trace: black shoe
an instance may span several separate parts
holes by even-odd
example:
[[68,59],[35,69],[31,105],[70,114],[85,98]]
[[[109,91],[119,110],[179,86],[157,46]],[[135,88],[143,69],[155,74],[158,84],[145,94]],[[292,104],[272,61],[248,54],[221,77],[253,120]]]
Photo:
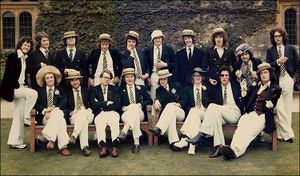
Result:
[[152,127],[154,128],[151,128],[148,130],[156,136],[159,137],[161,132],[161,129],[157,127]]
[[224,160],[229,160],[236,159],[237,158],[233,150],[228,146],[222,146],[224,147],[220,147],[221,151],[222,151]]
[[125,132],[121,131],[118,137],[116,137],[120,140],[125,140],[127,135]]
[[193,144],[194,145],[199,144],[203,144],[205,140],[205,137],[199,132],[196,136],[190,139],[185,140],[189,143]]
[[170,148],[171,150],[176,152],[181,151],[182,151],[182,148],[180,148],[174,145],[176,142],[174,142],[170,144]]
[[293,139],[291,138],[287,140],[284,141],[286,142],[293,143]]
[[222,155],[222,153],[220,147],[221,146],[216,146],[214,150],[214,152],[212,152],[209,156],[209,158],[214,158]]
[[278,141],[282,142],[286,141],[285,140],[281,138],[277,138]]
[[132,149],[132,153],[136,154],[139,153],[139,145],[134,145]]

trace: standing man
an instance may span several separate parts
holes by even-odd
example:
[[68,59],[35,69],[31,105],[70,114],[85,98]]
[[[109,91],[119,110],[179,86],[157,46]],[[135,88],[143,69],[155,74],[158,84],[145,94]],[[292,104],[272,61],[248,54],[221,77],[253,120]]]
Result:
[[150,70],[150,77],[148,80],[148,82],[151,88],[150,89],[151,98],[154,102],[155,98],[156,90],[158,86],[158,80],[159,80],[157,72],[162,69],[168,68],[171,73],[173,72],[174,65],[175,55],[174,51],[172,47],[165,44],[163,44],[164,36],[161,30],[154,30],[151,35],[151,41],[153,45],[145,49],[146,59],[148,63]]
[[[57,51],[55,59],[55,65],[60,71],[62,75],[63,75],[67,74],[70,69],[74,69],[80,72],[83,77],[83,86],[87,88],[87,74],[85,69],[86,59],[85,53],[81,51],[77,48],[78,40],[78,36],[80,36],[74,32],[76,31],[69,31],[64,33],[63,40],[65,47],[64,49]],[[66,82],[63,78],[61,84],[65,89],[66,85]]]
[[276,120],[277,132],[277,137],[280,141],[284,141],[292,143],[295,136],[292,127],[292,106],[290,106],[290,103],[293,102],[293,89],[294,83],[296,79],[295,74],[297,72],[297,68],[299,56],[297,52],[295,47],[287,44],[288,39],[288,35],[286,31],[279,27],[274,28],[276,29],[271,30],[270,35],[270,39],[273,46],[267,50],[267,62],[271,64],[271,66],[275,68],[275,72],[276,76],[279,80],[279,85],[282,89],[281,95],[278,101],[277,108],[276,106],[278,117]]
[[112,144],[111,157],[118,157],[119,155],[118,149],[119,143],[119,139],[117,138],[119,134],[120,129],[119,128],[119,123],[120,117],[119,112],[121,108],[121,102],[120,95],[118,87],[109,84],[112,78],[112,74],[109,70],[105,70],[100,74],[101,84],[96,86],[91,89],[90,99],[90,103],[94,113],[95,113],[95,119],[94,121],[96,128],[97,139],[99,148],[99,155],[101,158],[109,155],[110,153],[107,143],[106,138],[106,127],[109,126],[111,133]]
[[47,65],[54,65],[54,54],[51,50],[50,52],[49,43],[50,43],[48,34],[46,32],[42,31],[43,32],[38,32],[35,39],[36,43],[35,50],[31,53],[29,58],[26,60],[28,67],[29,68],[27,68],[30,75],[30,77],[31,87],[34,89],[38,89],[39,87],[36,82],[35,76],[39,69]]
[[139,85],[144,85],[145,87],[145,81],[149,78],[150,72],[150,70],[148,66],[144,52],[142,50],[138,49],[137,48],[139,40],[139,35],[137,32],[133,31],[129,31],[129,32],[126,36],[126,47],[127,47],[125,51],[123,51],[122,56],[123,56],[124,68],[134,68],[136,72],[137,78],[136,76],[136,81],[135,83]]
[[[95,41],[97,41],[98,47],[97,49],[93,49],[91,53],[88,58],[86,67],[85,69],[88,74],[88,80],[89,86],[95,86],[99,85],[101,81],[100,76],[101,73],[105,70],[109,70],[113,75],[111,82],[111,84],[117,85],[119,82],[123,67],[121,60],[120,54],[117,51],[110,48],[113,41],[113,40],[109,34],[105,33],[99,35],[99,38]],[[92,73],[90,73],[89,68],[91,64],[92,69]]]
[[207,68],[207,59],[206,54],[203,49],[199,48],[195,46],[195,35],[194,31],[189,29],[185,29],[182,33],[182,39],[185,46],[185,47],[176,52],[176,56],[175,63],[176,61],[174,72],[174,80],[180,82],[181,85],[185,87],[185,86],[192,85],[192,79],[191,81],[193,70],[193,69],[197,67],[202,68]]

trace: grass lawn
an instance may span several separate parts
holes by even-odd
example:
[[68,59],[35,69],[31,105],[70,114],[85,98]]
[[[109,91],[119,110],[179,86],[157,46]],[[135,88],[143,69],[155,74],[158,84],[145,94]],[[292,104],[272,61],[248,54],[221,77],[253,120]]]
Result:
[[[29,146],[23,150],[13,150],[6,144],[11,123],[11,119],[1,119],[1,175],[34,175],[38,174],[47,175],[122,175],[131,175],[135,174],[140,175],[157,175],[161,174],[166,175],[227,175],[287,175],[299,175],[299,113],[293,113],[293,127],[296,137],[293,144],[278,141],[278,151],[271,151],[270,137],[266,134],[265,136],[266,142],[263,143],[253,142],[243,157],[233,161],[224,161],[222,157],[211,159],[207,156],[212,149],[210,146],[204,146],[193,156],[188,155],[186,151],[176,153],[170,150],[166,141],[155,147],[150,147],[146,145],[146,139],[143,138],[140,153],[136,155],[131,153],[131,147],[132,141],[128,141],[120,146],[120,157],[116,158],[109,157],[105,158],[99,158],[96,144],[91,141],[90,144],[92,151],[92,156],[86,157],[80,154],[79,145],[71,148],[72,157],[62,157],[58,152],[58,150],[48,151],[41,149],[34,153],[29,153]],[[25,128],[25,141],[29,144],[29,128]],[[232,134],[227,133],[226,137],[229,141]]]

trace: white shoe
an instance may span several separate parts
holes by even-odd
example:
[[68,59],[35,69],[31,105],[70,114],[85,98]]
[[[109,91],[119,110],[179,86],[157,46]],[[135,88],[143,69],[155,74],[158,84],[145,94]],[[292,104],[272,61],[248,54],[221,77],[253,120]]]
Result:
[[195,145],[190,144],[188,152],[189,155],[195,155]]
[[26,144],[20,144],[18,145],[10,145],[11,148],[16,149],[22,149],[26,148]]
[[24,124],[28,125],[29,127],[31,124],[31,119],[29,118],[24,118]]
[[46,142],[48,140],[42,135],[38,135],[37,138],[38,139],[42,142]]
[[187,138],[182,138],[180,141],[174,144],[176,147],[182,148],[188,146],[188,142],[186,142]]

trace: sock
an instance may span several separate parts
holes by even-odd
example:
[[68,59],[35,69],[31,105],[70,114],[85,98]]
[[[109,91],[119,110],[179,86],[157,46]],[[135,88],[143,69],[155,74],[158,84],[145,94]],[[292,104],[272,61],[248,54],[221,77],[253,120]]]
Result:
[[134,140],[134,145],[139,145],[139,138],[135,139]]

